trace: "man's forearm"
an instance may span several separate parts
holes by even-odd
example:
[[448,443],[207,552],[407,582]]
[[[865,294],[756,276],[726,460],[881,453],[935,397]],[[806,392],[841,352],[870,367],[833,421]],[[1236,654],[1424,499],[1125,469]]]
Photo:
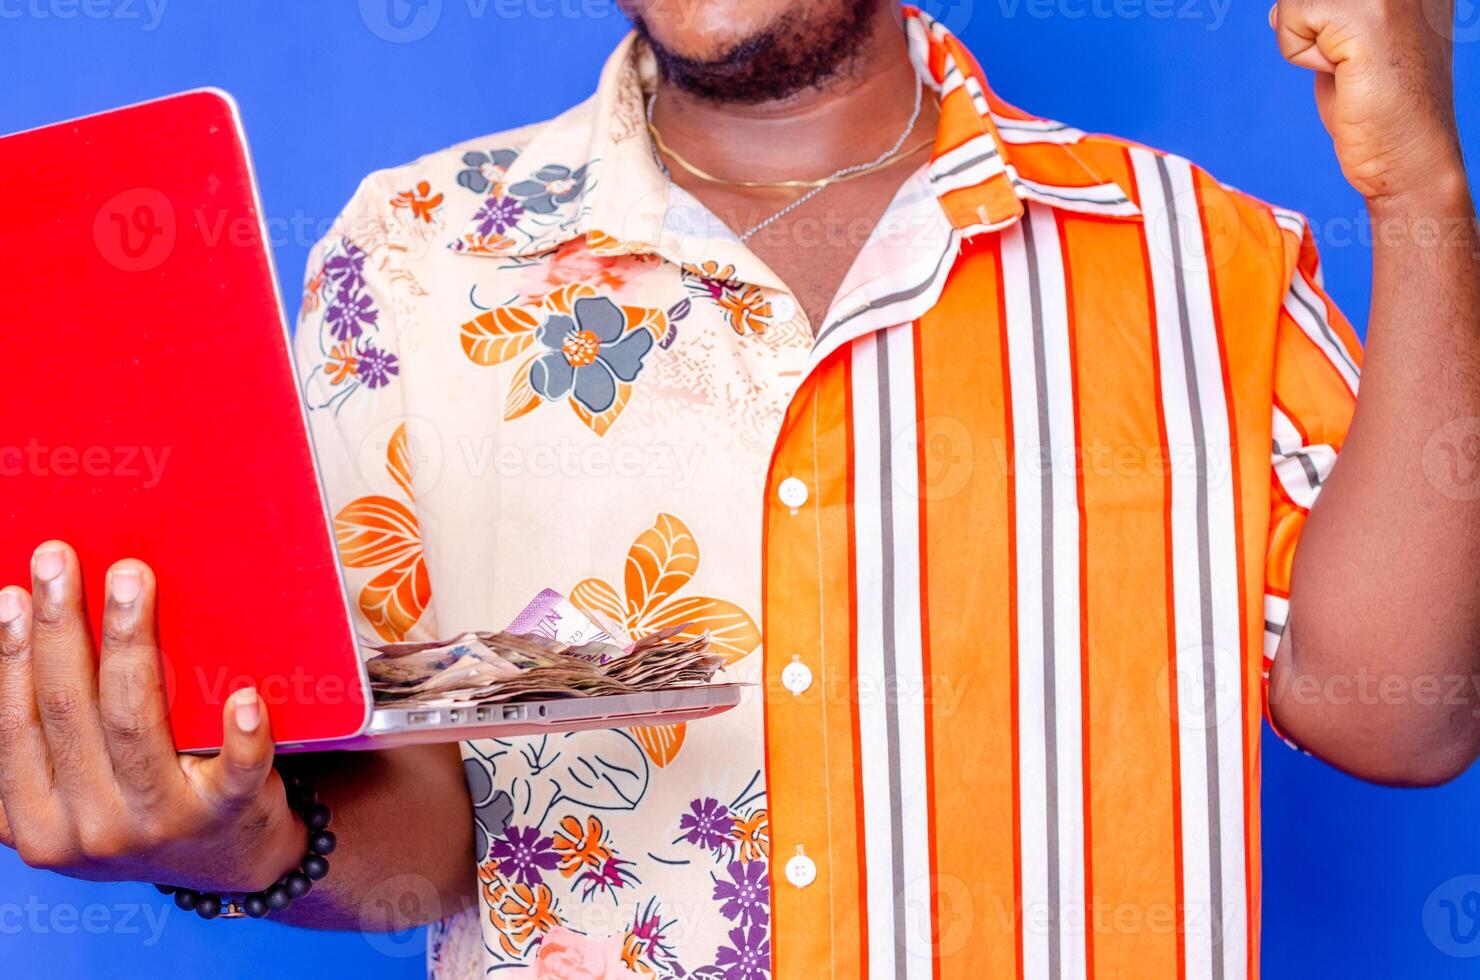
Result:
[[[1436,185],[1415,188],[1371,205],[1374,236],[1373,291],[1360,396],[1339,462],[1311,514],[1296,556],[1292,580],[1290,626],[1273,675],[1276,720],[1312,752],[1361,776],[1394,783],[1432,783],[1456,775],[1475,757],[1480,735],[1475,678],[1480,676],[1480,393],[1480,245],[1469,191],[1460,172]],[[1330,691],[1353,692],[1359,681],[1368,685],[1369,696],[1327,697]]]
[[476,876],[472,870],[473,836],[471,811],[457,746],[449,744],[364,753],[342,753],[289,760],[286,767],[302,775],[332,809],[339,845],[331,859],[331,874],[278,919],[302,927],[378,932],[392,931],[436,921],[464,909],[476,900]]

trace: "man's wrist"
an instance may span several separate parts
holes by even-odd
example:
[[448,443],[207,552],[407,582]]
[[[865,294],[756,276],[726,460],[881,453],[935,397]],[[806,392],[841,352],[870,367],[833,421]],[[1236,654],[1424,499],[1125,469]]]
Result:
[[1366,199],[1366,207],[1374,222],[1390,219],[1438,218],[1474,216],[1474,206],[1469,178],[1460,160],[1452,164],[1402,182],[1400,189],[1387,194],[1373,196]]
[[240,891],[245,892],[261,891],[269,887],[284,875],[297,869],[305,854],[309,832],[307,824],[299,814],[289,809],[286,819],[275,821],[276,829],[264,841]]

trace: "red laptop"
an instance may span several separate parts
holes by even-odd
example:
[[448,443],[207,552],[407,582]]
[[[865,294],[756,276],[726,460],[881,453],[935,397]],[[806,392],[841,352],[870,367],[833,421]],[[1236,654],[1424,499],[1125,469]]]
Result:
[[160,586],[160,627],[176,743],[183,752],[220,747],[222,701],[241,685],[256,684],[269,706],[276,740],[286,749],[352,747],[688,720],[724,711],[739,699],[732,684],[681,691],[494,706],[472,704],[420,711],[373,709],[291,359],[289,338],[238,113],[229,95],[207,89],[0,139],[0,180],[8,199],[0,242],[6,308],[0,331],[0,583],[29,583],[29,555],[42,540],[58,537],[78,547],[91,611],[101,610],[105,568],[122,557],[141,558],[156,570]]

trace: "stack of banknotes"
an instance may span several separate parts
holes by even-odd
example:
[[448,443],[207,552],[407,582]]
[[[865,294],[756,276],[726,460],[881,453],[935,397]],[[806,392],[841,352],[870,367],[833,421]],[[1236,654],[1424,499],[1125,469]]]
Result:
[[547,590],[539,595],[503,633],[471,632],[446,641],[373,645],[367,667],[377,705],[434,705],[472,702],[485,704],[658,691],[710,683],[725,659],[709,652],[709,636],[685,636],[681,625],[631,643],[613,627],[602,628],[555,591]]

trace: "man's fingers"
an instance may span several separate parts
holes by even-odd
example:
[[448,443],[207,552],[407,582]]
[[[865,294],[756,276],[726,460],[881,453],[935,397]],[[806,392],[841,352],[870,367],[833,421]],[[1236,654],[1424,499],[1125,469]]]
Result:
[[1323,53],[1318,45],[1321,25],[1314,21],[1299,4],[1286,0],[1273,6],[1269,14],[1270,27],[1276,32],[1277,40],[1283,57],[1292,64],[1319,72],[1332,73],[1336,72],[1336,65]]
[[80,804],[97,806],[98,800],[88,798],[99,786],[113,783],[108,771],[97,704],[93,647],[84,603],[79,562],[71,547],[55,540],[39,547],[32,558],[32,628],[31,651],[37,708],[57,787]]
[[0,796],[13,819],[35,818],[48,807],[52,786],[52,772],[36,709],[31,660],[31,602],[26,591],[12,587],[0,591]]
[[254,803],[262,792],[272,770],[274,747],[265,706],[255,688],[244,688],[228,699],[224,711],[224,740],[221,754],[199,765],[195,770],[197,783],[211,803],[226,809],[240,809]]
[[154,575],[147,566],[134,560],[117,563],[108,574],[99,663],[99,711],[116,781],[126,795],[144,805],[158,800],[168,790],[178,788],[181,773],[168,723],[168,712],[155,627],[156,596]]

